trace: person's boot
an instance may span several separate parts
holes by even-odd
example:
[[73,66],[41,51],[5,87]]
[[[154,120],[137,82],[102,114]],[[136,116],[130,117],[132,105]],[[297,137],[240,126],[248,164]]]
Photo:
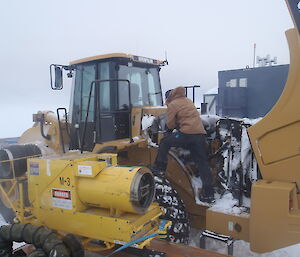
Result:
[[211,186],[207,187],[206,187],[202,189],[199,195],[199,197],[200,201],[211,204],[211,203],[215,202],[214,191],[213,187]]
[[159,163],[155,163],[154,165],[150,167],[150,169],[152,172],[154,176],[163,177],[165,176],[166,164]]
[[154,176],[158,176],[159,177],[164,176],[165,171],[160,168],[156,166],[152,166],[151,168],[150,166],[150,169]]

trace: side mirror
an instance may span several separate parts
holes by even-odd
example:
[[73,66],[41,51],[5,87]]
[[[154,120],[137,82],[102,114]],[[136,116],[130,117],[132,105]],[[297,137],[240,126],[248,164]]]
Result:
[[51,64],[50,67],[50,72],[51,88],[54,90],[61,90],[63,87],[63,66],[59,65]]
[[54,88],[58,90],[62,89],[63,87],[63,81],[62,74],[63,76],[62,69],[62,68],[56,66],[55,69],[55,75]]
[[[68,78],[72,78],[74,69],[75,69],[74,66],[59,65],[57,64],[51,64],[50,67],[50,72],[51,88],[54,90],[61,90],[63,87],[63,74],[66,73],[66,74]],[[65,72],[64,71],[65,69]]]

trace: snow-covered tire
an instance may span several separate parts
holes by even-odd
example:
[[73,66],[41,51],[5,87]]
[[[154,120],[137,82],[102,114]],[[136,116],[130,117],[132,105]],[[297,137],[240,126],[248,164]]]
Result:
[[164,215],[160,218],[172,221],[172,225],[168,228],[168,235],[167,239],[172,242],[181,243],[187,244],[189,239],[190,226],[187,212],[186,212],[184,203],[179,196],[178,192],[174,189],[169,181],[163,176],[155,176],[155,182],[156,190],[155,199],[164,209]]

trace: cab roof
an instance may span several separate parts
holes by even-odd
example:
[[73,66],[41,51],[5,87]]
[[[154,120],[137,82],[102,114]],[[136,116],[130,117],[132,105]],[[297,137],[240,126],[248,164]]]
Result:
[[88,57],[76,60],[70,62],[70,65],[72,65],[94,61],[112,58],[125,58],[130,60],[134,62],[145,63],[160,66],[162,66],[166,64],[166,61],[162,61],[145,57],[134,55],[122,53],[112,53],[108,54],[100,55],[89,57]]

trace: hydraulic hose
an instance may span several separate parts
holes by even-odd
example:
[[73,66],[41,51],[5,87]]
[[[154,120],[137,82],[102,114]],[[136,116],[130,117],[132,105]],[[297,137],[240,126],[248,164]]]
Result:
[[55,233],[51,230],[45,227],[41,226],[36,226],[29,224],[25,224],[17,223],[19,224],[5,225],[0,228],[0,257],[12,257],[12,248],[13,242],[23,242],[34,245],[37,250],[36,250],[29,255],[29,257],[70,257],[70,253],[63,241],[59,239]]

